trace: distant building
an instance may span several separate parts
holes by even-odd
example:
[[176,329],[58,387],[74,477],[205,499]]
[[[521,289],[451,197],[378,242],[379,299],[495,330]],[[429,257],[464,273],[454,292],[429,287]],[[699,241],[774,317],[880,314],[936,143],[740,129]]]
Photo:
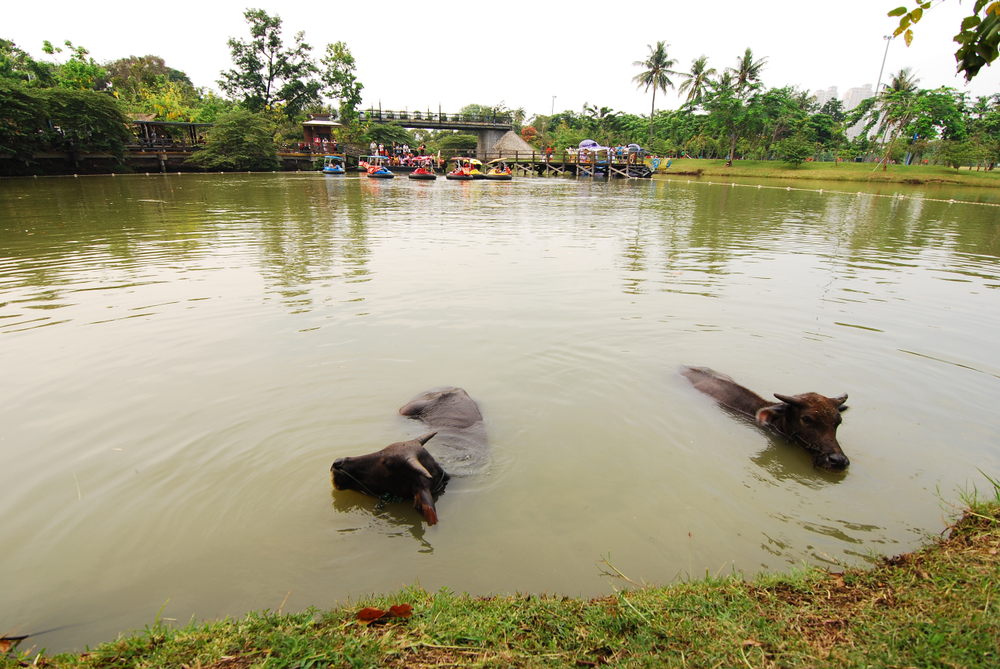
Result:
[[838,98],[837,86],[832,86],[826,90],[817,90],[812,93],[819,107],[823,106],[829,101]]
[[[864,100],[873,97],[874,94],[871,83],[858,87],[851,88],[844,94],[843,101],[843,108],[845,112],[849,112],[859,105]],[[848,128],[845,133],[849,140],[853,140],[860,135],[866,121],[863,119],[856,124]]]
[[845,111],[849,111],[855,108],[864,100],[873,96],[874,94],[871,83],[858,87],[851,88],[844,94],[843,101],[843,107]]

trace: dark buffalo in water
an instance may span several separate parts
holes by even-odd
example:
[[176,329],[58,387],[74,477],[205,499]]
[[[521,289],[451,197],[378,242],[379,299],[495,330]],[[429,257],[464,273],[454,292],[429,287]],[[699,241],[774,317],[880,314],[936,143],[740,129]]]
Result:
[[753,418],[758,425],[770,428],[802,446],[811,456],[815,467],[832,471],[844,471],[850,463],[837,441],[836,432],[842,420],[841,415],[848,407],[844,405],[848,395],[831,398],[815,393],[806,393],[792,396],[773,394],[780,402],[774,403],[739,385],[731,378],[705,367],[682,367],[681,372],[699,391],[713,398],[720,404],[736,412]]
[[482,417],[476,404],[462,388],[444,388],[429,391],[417,396],[398,411],[401,415],[420,420],[436,430],[410,441],[395,443],[377,452],[361,456],[337,458],[330,470],[334,487],[339,490],[352,490],[378,497],[412,498],[414,506],[431,526],[438,522],[433,495],[442,491],[451,477],[423,445],[435,437],[434,448],[442,462],[459,475],[469,473],[483,464],[487,455],[487,441]]

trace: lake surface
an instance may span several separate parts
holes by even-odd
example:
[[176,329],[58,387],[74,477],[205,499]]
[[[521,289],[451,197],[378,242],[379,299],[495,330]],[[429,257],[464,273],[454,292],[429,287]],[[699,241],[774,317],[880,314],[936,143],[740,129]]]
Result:
[[[836,184],[845,193],[700,182],[521,178],[508,183],[381,181],[303,173],[0,180],[0,565],[0,632],[30,633],[66,625],[35,640],[49,651],[78,650],[152,623],[158,613],[181,624],[262,609],[302,610],[414,585],[477,594],[525,592],[597,597],[623,585],[602,574],[602,557],[634,580],[661,584],[695,575],[852,564],[909,550],[940,530],[961,493],[1000,471],[1000,208],[948,200],[948,191]],[[478,402],[487,424],[492,462],[480,475],[453,480],[436,504],[441,524],[429,528],[407,503],[381,505],[354,492],[333,492],[328,472],[335,457],[367,453],[427,431],[396,411],[417,393],[441,385],[461,385]],[[844,475],[817,471],[803,450],[722,411],[676,373],[680,364],[711,366],[760,393],[851,395],[838,439],[853,464]]]

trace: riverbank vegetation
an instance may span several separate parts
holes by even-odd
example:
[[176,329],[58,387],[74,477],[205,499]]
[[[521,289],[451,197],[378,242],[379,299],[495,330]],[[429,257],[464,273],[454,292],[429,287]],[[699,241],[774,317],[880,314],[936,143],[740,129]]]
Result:
[[146,629],[81,653],[35,656],[30,649],[0,658],[0,667],[201,667],[205,668],[367,666],[560,667],[637,666],[698,667],[830,667],[910,666],[933,667],[995,667],[1000,659],[1000,489],[995,485],[993,500],[971,500],[947,532],[927,538],[927,545],[916,552],[878,560],[870,568],[810,569],[789,575],[762,575],[745,582],[740,574],[679,581],[665,587],[636,587],[606,559],[598,563],[615,586],[615,595],[590,600],[544,595],[473,597],[448,592],[428,593],[417,587],[324,612],[254,612],[241,619],[193,623],[178,629],[156,621]]
[[[891,75],[887,84],[851,110],[836,98],[823,102],[795,86],[769,87],[764,83],[769,59],[748,49],[725,66],[700,55],[685,68],[669,54],[669,45],[660,40],[636,66],[640,68],[632,82],[652,94],[650,114],[633,115],[588,102],[580,110],[530,116],[522,109],[508,109],[504,103],[466,105],[459,114],[510,118],[516,131],[540,152],[551,146],[557,154],[591,138],[606,146],[637,143],[658,156],[769,162],[796,165],[815,162],[882,161],[883,171],[890,165],[968,167],[991,170],[1000,158],[1000,94],[973,98],[953,88],[923,89],[908,68]],[[0,38],[0,152],[28,162],[37,151],[107,151],[118,156],[131,132],[127,119],[164,122],[213,123],[220,114],[241,110],[261,117],[269,124],[276,148],[290,148],[303,140],[302,122],[311,114],[326,114],[343,124],[337,131],[340,144],[364,152],[369,143],[425,145],[426,152],[446,155],[473,150],[477,136],[468,133],[409,129],[397,124],[372,123],[359,112],[364,86],[357,80],[355,59],[344,41],[326,45],[319,58],[302,31],[286,41],[281,18],[258,8],[244,11],[249,38],[228,40],[232,67],[219,73],[220,93],[196,85],[158,55],[130,56],[103,63],[96,62],[85,48],[66,40],[61,48],[45,41],[44,51],[52,60],[36,60],[12,41]],[[60,94],[40,91],[73,91],[79,115],[56,115],[58,104],[46,99]],[[675,89],[683,101],[679,109],[656,110],[657,94]],[[182,133],[186,130],[161,127],[160,131]],[[86,120],[103,114],[101,124]]]

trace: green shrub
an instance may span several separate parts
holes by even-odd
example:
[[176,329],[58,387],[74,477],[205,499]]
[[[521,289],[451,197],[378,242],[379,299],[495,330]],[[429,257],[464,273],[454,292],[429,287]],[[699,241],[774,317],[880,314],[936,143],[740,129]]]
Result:
[[277,147],[274,141],[275,129],[272,122],[264,116],[244,110],[238,110],[217,116],[215,124],[208,132],[206,147],[189,158],[188,162],[209,170],[228,171],[273,171],[279,169],[280,164],[277,155]]

